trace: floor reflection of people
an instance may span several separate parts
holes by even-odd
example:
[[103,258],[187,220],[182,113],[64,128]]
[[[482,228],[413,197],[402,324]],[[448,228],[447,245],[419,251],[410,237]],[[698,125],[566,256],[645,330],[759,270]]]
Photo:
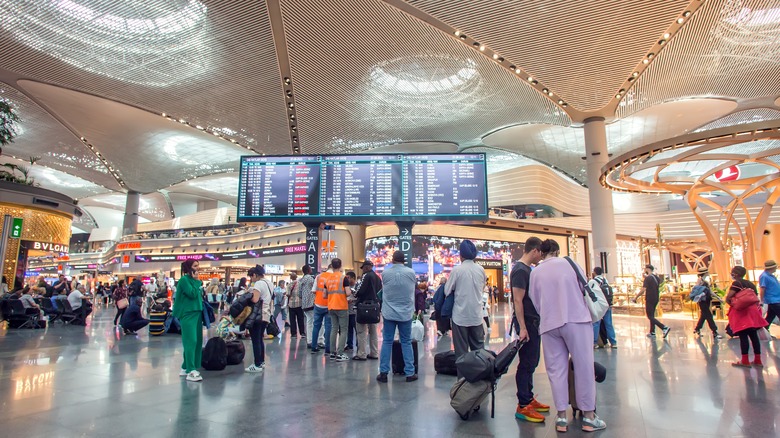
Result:
[[747,436],[777,437],[778,433],[775,418],[774,400],[767,400],[766,385],[762,373],[756,373],[754,378],[753,373],[744,372],[744,376],[746,389],[745,395],[740,401],[740,416],[742,420],[743,430]]
[[662,410],[666,409],[670,398],[668,377],[659,359],[670,350],[670,346],[664,341],[660,341],[653,337],[651,340],[652,351],[651,349],[650,371],[650,375],[652,386],[652,391],[658,408]]
[[722,380],[717,367],[718,361],[719,344],[716,339],[713,343],[709,351],[700,337],[695,340],[705,360],[706,367],[705,368],[707,380],[707,385],[711,393],[711,396],[714,406],[722,409],[724,405],[722,390]]

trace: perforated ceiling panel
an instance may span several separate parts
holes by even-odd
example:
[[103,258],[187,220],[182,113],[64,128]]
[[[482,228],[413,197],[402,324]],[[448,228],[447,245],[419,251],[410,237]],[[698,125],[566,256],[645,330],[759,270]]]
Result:
[[705,3],[670,41],[667,46],[630,89],[618,108],[618,116],[623,117],[658,103],[687,96],[720,96],[736,98],[758,98],[766,96],[776,97],[780,92],[780,71],[777,67],[780,62],[780,16],[777,12],[777,1],[761,0],[711,0]]
[[24,90],[32,94],[68,122],[78,133],[86,138],[117,170],[129,189],[145,193],[152,192],[178,182],[200,176],[237,170],[240,156],[249,151],[196,129],[117,102],[35,82],[19,81]]
[[572,106],[581,110],[598,110],[609,102],[640,60],[687,5],[688,0],[661,0],[628,2],[620,0],[560,1],[495,1],[465,2],[461,0],[407,0],[410,4],[447,23],[495,51],[509,61],[521,67],[562,97]]
[[401,141],[422,140],[445,140],[459,143],[474,139],[498,126],[522,122],[542,122],[568,126],[569,118],[549,101],[511,74],[483,56],[430,26],[380,1],[313,2],[304,0],[282,0],[282,9],[290,59],[301,143],[303,154],[368,150]]
[[773,109],[763,108],[740,111],[729,115],[707,124],[696,130],[693,132],[699,132],[731,126],[736,126],[750,123],[774,120],[780,120],[780,111]]
[[17,129],[17,135],[13,142],[3,147],[3,153],[25,160],[29,157],[39,157],[38,165],[48,167],[89,180],[98,185],[114,190],[121,190],[121,186],[109,173],[107,168],[103,164],[93,153],[70,132],[26,96],[10,86],[0,83],[0,97],[10,102],[20,119]]
[[[8,163],[23,167],[28,173],[27,181],[32,181],[34,185],[66,195],[77,200],[81,198],[108,192],[107,188],[97,185],[92,182],[74,175],[57,170],[52,168],[37,164],[31,165],[26,161],[12,158],[4,154],[0,159],[0,165]],[[17,170],[14,174],[18,177],[22,176],[21,172]],[[10,169],[4,168],[2,170],[8,171]]]
[[206,1],[188,0],[67,0],[52,2],[28,0],[0,0],[0,51],[4,68],[28,77],[110,98],[159,113],[166,113],[213,130],[265,153],[290,153],[290,142],[286,123],[283,91],[265,2],[221,0]]
[[[171,219],[171,215],[167,203],[162,194],[158,193],[151,193],[140,196],[139,201],[139,216],[143,217],[151,221],[157,221]],[[95,206],[109,208],[124,211],[126,203],[127,195],[122,193],[112,193],[103,195],[93,196],[79,201],[79,206]]]
[[232,205],[236,205],[238,194],[238,172],[231,172],[229,173],[222,173],[210,176],[201,177],[172,186],[167,190],[171,195],[178,194],[184,194],[198,196],[206,200],[218,200]]

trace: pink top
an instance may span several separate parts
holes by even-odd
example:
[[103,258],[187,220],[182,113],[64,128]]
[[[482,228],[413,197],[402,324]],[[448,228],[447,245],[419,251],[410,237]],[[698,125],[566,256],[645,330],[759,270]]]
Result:
[[557,257],[544,261],[532,270],[530,278],[529,296],[540,316],[540,334],[556,329],[568,323],[593,323],[590,314],[585,302],[576,274],[568,262],[563,258]]

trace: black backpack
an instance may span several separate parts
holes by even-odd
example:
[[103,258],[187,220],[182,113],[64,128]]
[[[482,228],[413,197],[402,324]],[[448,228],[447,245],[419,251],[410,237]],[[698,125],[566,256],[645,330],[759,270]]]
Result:
[[227,365],[235,365],[240,364],[243,362],[245,354],[245,346],[241,340],[235,340],[226,342],[227,350]]
[[239,316],[247,306],[252,305],[251,301],[253,294],[251,293],[245,293],[238,298],[234,300],[230,307],[230,317],[235,318]]
[[202,352],[202,366],[205,370],[216,371],[225,369],[227,365],[227,348],[226,343],[221,337],[213,337],[208,340]]
[[608,281],[602,278],[597,277],[596,281],[598,282],[605,297],[609,305],[612,306],[613,302],[613,290],[611,286]]

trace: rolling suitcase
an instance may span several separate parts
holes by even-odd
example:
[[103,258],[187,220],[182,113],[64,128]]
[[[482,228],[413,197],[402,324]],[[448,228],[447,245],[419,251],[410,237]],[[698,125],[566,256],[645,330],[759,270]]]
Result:
[[[393,374],[405,374],[404,371],[405,366],[400,341],[396,340],[393,343],[391,359],[392,364],[392,368]],[[415,340],[411,342],[413,352],[415,373],[416,375],[418,372],[418,344]]]
[[434,365],[436,373],[441,374],[456,376],[457,374],[457,368],[455,364],[456,357],[454,351],[450,350],[450,351],[438,353],[434,356]]
[[450,391],[451,405],[458,414],[462,420],[468,420],[473,413],[479,411],[481,405],[493,389],[493,382],[486,380],[482,380],[475,382],[469,382],[464,378],[460,378],[453,386]]

